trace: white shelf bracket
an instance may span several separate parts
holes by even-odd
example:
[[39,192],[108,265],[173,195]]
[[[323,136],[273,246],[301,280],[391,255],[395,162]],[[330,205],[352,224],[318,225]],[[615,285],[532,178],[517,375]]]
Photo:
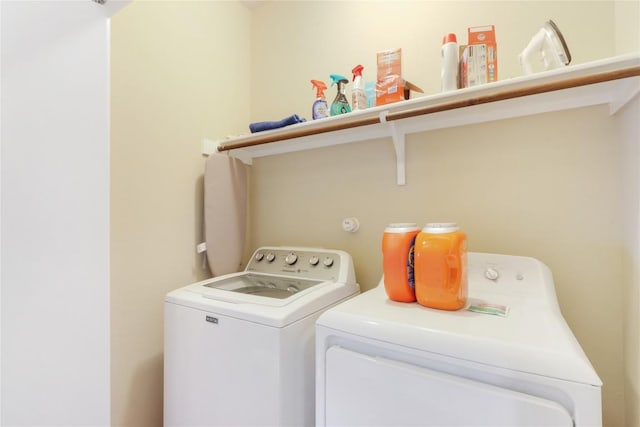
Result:
[[387,111],[382,111],[379,116],[381,125],[388,127],[389,132],[392,139],[396,156],[397,185],[401,186],[406,184],[406,170],[405,163],[406,165],[405,142],[405,133],[399,130],[395,122],[388,122],[386,119]]
[[609,104],[609,109],[610,115],[614,115],[629,102],[640,93],[640,76],[627,79],[623,79],[617,82],[612,92],[612,98]]

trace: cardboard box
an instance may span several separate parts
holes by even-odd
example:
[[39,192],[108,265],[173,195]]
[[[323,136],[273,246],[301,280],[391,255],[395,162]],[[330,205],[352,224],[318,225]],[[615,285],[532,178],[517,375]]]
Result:
[[402,49],[400,48],[395,49],[377,52],[377,80],[382,80],[386,77],[391,76],[401,76],[401,63]]
[[419,87],[408,81],[401,78],[392,77],[392,79],[386,78],[388,79],[376,82],[376,106],[383,105],[404,100],[409,100],[412,92],[424,93],[424,91]]
[[422,93],[425,93],[422,89],[408,81],[404,80],[403,79],[404,93],[404,98],[405,100],[409,100],[411,91]]
[[376,106],[388,104],[408,99],[410,98],[410,92],[415,91],[423,93],[422,89],[402,78],[401,60],[402,52],[401,48],[378,52],[377,56]]
[[460,60],[460,87],[469,87],[497,81],[498,77],[497,45],[495,34],[495,27],[492,25],[489,26],[475,27],[468,28],[468,46],[461,46],[462,52]]
[[404,82],[401,71],[401,60],[402,50],[399,48],[390,50],[382,51],[377,53],[377,70],[376,93],[376,105],[383,105],[399,101],[404,100]]

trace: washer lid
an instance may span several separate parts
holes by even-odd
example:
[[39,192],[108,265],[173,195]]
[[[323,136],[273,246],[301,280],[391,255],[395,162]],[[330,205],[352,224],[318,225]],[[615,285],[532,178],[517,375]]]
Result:
[[319,326],[333,329],[336,335],[349,334],[354,341],[360,336],[392,344],[503,368],[581,383],[600,386],[602,383],[558,310],[548,308],[538,302],[532,303],[525,298],[511,295],[494,295],[488,302],[484,295],[469,297],[469,304],[487,302],[509,305],[509,316],[502,317],[464,310],[446,311],[427,308],[415,303],[399,303],[388,300],[382,281],[379,286],[337,306],[324,313],[317,322]]
[[283,327],[311,314],[324,309],[359,292],[359,285],[338,282],[246,272],[241,272],[218,277],[195,283],[172,291],[165,298],[166,302],[187,306],[208,312],[221,314],[270,326]]
[[298,293],[318,284],[323,283],[319,280],[315,280],[299,278],[292,278],[260,274],[248,273],[210,282],[203,284],[204,287],[268,298],[283,299],[291,298]]

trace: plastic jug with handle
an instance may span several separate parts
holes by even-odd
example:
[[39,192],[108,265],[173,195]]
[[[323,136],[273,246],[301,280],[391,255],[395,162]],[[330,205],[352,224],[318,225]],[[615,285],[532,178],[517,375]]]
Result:
[[415,285],[414,272],[414,246],[416,237],[421,229],[414,223],[392,223],[385,228],[382,241],[384,286],[389,299],[400,302],[412,302],[416,301],[414,289]]
[[467,296],[467,243],[466,234],[460,229],[456,223],[428,223],[416,237],[414,258],[415,276],[415,292],[418,303],[427,307],[446,310],[457,310],[465,307]]

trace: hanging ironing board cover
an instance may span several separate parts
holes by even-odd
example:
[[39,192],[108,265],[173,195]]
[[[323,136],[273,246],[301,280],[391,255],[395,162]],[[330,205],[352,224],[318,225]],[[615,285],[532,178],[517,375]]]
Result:
[[243,252],[246,233],[247,198],[247,168],[240,160],[224,154],[209,155],[205,165],[204,192],[204,211],[205,235],[207,247],[207,258],[211,272],[214,276],[218,276],[239,271]]

